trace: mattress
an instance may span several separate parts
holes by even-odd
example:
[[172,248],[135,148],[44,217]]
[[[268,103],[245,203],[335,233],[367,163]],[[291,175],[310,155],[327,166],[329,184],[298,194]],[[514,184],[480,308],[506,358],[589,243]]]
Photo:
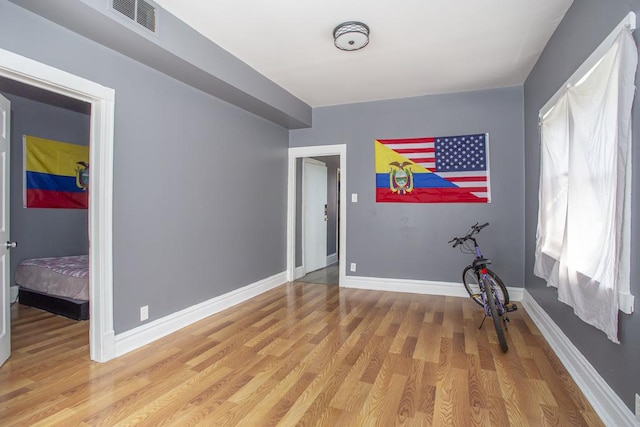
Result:
[[17,267],[14,279],[16,284],[23,288],[35,291],[44,294],[75,299],[89,301],[89,276],[88,255],[81,256],[74,256],[30,259],[24,261]]

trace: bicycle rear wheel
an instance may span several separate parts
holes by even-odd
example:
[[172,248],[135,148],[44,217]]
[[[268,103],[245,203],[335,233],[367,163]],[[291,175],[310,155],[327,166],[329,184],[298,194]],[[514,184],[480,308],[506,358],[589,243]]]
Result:
[[508,346],[502,325],[500,319],[493,292],[491,292],[491,288],[487,285],[485,286],[486,292],[486,299],[495,328],[499,344],[503,352],[508,352]]
[[[484,305],[479,284],[480,278],[479,273],[475,270],[473,266],[469,265],[463,270],[463,283],[471,298],[479,305],[483,307]],[[495,273],[488,269],[487,270],[487,278],[493,282],[498,297],[502,303],[503,306],[509,303],[509,294],[503,282]]]

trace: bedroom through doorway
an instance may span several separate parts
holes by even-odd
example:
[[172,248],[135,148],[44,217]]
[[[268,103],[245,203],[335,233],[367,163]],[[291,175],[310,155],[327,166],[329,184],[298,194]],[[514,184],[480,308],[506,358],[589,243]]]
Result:
[[[40,339],[55,347],[57,340],[71,342],[60,330],[74,330],[74,345],[89,348],[89,241],[88,200],[89,144],[91,137],[91,104],[5,77],[0,76],[0,93],[11,102],[10,151],[10,236],[18,244],[11,251],[9,267],[11,328],[15,339],[14,346],[18,348],[29,343],[29,336],[40,335]],[[28,142],[30,148],[28,157],[25,150]],[[76,321],[85,325],[73,325]]]

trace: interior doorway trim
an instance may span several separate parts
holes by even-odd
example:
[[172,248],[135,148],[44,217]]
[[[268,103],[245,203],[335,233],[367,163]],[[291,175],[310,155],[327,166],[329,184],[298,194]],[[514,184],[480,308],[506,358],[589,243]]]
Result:
[[104,362],[115,357],[115,336],[113,326],[113,276],[112,243],[113,168],[114,122],[114,109],[115,91],[99,84],[0,48],[0,76],[90,103],[91,104],[90,135],[91,190],[89,194],[89,234],[90,325],[90,356],[93,361]]
[[337,145],[329,145],[298,147],[289,148],[288,170],[287,225],[287,280],[292,282],[295,278],[295,264],[296,242],[295,228],[296,220],[296,159],[301,158],[308,157],[331,156],[336,155],[340,157],[341,184],[340,185],[340,236],[338,244],[339,262],[339,282],[341,287],[345,281],[346,273],[346,222],[347,224],[346,207],[347,169],[346,144],[339,144]]

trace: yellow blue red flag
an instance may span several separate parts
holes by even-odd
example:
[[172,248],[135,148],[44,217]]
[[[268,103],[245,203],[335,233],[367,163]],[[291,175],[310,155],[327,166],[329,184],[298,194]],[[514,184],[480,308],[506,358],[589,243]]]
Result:
[[488,134],[400,139],[375,139],[376,177],[376,202],[433,203],[490,203],[490,190],[488,144]]
[[25,135],[23,139],[24,147],[24,166],[25,174],[24,181],[25,185],[24,200],[25,208],[50,208],[87,209],[88,203],[89,147],[44,139]]

